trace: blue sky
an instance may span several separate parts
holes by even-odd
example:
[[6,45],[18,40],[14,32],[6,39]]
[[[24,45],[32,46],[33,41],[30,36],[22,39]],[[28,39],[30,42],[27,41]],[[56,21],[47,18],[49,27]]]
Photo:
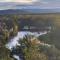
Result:
[[50,2],[48,3],[55,2],[60,2],[60,0],[40,0],[44,2]]

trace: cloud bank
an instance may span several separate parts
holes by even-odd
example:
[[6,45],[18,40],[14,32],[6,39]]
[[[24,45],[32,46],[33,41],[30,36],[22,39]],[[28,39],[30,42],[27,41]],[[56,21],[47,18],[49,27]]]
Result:
[[[36,8],[41,9],[49,9],[60,8],[60,0],[0,0],[0,10],[9,9],[13,9],[20,8],[18,9],[25,8],[32,8],[30,9],[34,8],[38,9]],[[21,5],[29,5],[27,6],[19,6]]]

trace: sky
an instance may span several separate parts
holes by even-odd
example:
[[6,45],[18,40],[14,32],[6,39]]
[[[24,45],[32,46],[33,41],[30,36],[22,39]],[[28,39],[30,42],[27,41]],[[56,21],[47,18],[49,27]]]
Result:
[[[32,5],[42,5],[42,6],[52,7],[52,6],[57,6],[57,7],[60,7],[60,0],[0,0],[0,3],[4,4],[2,2],[14,2],[19,4],[26,4],[26,5],[32,4]],[[1,4],[0,4],[1,5]]]
[[0,2],[24,2],[22,3],[27,2],[28,2],[28,3],[33,1],[31,0],[0,0]]
[[[29,5],[36,5],[38,8],[48,9],[47,8],[49,9],[54,8],[60,8],[60,0],[0,0],[0,10],[3,9],[14,8],[15,6],[13,5],[17,4],[15,5],[22,5],[20,4]],[[10,4],[13,3],[11,2],[16,3],[14,4]],[[9,4],[9,2],[10,2],[10,3]],[[37,5],[38,5],[39,6],[37,6]]]
[[0,2],[28,2],[26,3],[33,2],[40,2],[44,3],[55,2],[60,2],[60,0],[0,0]]

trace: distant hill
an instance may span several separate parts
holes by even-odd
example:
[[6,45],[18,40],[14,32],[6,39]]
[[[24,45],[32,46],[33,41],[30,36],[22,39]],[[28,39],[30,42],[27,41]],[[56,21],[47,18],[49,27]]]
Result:
[[9,9],[7,10],[0,10],[0,15],[9,14],[18,14],[29,13],[27,12],[22,10],[16,9]]
[[0,15],[9,14],[35,14],[48,13],[60,13],[60,10],[58,9],[9,9],[7,10],[0,10]]
[[56,8],[58,9],[26,9],[26,11],[29,11],[31,13],[37,13],[35,14],[39,13],[37,14],[42,13],[60,13],[60,9]]

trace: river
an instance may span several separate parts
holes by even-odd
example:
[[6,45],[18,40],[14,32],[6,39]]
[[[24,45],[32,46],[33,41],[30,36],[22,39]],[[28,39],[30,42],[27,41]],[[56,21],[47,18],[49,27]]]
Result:
[[[27,35],[32,35],[36,37],[38,37],[45,34],[49,33],[50,31],[39,32],[35,32],[25,31],[22,31],[18,32],[16,36],[11,39],[6,45],[6,49],[7,48],[11,51],[13,51],[13,48],[16,48],[16,46],[20,46],[19,41],[18,43],[19,40],[24,38],[25,36],[25,35],[29,34]],[[19,54],[13,54],[13,57],[17,60],[23,60],[25,59],[21,58],[22,53],[21,51],[19,56]]]

